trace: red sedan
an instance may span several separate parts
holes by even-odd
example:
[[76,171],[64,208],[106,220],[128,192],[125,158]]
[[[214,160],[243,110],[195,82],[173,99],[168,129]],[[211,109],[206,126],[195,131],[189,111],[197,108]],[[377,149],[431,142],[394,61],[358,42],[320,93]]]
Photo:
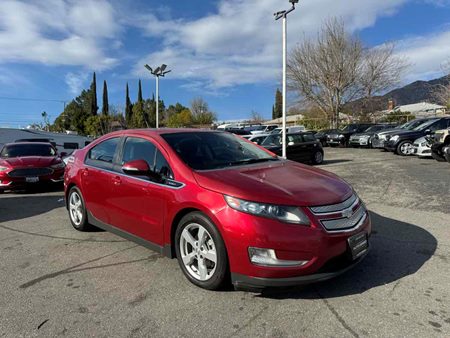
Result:
[[67,165],[64,181],[67,205],[72,225],[78,230],[87,230],[92,225],[107,230],[178,260],[182,271],[191,282],[206,289],[218,289],[230,280],[236,288],[259,290],[265,287],[295,285],[325,280],[342,273],[361,261],[368,251],[371,228],[369,216],[364,204],[350,186],[340,178],[325,171],[279,158],[268,151],[237,136],[224,132],[177,129],[119,131],[103,136],[75,154]]
[[0,193],[6,190],[11,190],[24,187],[30,184],[43,183],[55,183],[63,181],[64,171],[65,166],[57,151],[50,143],[27,142],[13,143],[4,145],[0,152]]

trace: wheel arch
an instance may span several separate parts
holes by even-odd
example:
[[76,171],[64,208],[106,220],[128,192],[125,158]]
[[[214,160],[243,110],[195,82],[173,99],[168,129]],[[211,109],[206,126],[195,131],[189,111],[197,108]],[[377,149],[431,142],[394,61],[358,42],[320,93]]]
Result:
[[177,212],[172,220],[170,224],[170,238],[169,236],[170,241],[168,245],[169,246],[171,247],[166,251],[168,251],[166,255],[170,258],[176,258],[175,245],[175,235],[178,224],[183,217],[188,214],[192,212],[200,212],[204,214],[209,218],[211,218],[204,211],[194,207],[185,207]]

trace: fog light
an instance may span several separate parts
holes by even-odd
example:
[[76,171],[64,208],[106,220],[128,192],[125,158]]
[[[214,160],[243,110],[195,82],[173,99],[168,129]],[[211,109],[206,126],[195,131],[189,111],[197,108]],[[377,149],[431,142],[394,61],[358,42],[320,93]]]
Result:
[[281,260],[276,257],[276,252],[272,249],[265,249],[259,248],[249,247],[248,251],[249,253],[250,260],[253,264],[258,265],[264,266],[283,267],[297,267],[302,266],[308,263],[308,261]]

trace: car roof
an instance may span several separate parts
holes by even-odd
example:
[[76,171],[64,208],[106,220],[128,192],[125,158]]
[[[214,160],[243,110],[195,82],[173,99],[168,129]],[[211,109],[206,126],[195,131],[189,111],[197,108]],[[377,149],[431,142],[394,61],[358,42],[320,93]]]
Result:
[[48,145],[52,146],[53,145],[49,142],[14,142],[10,143],[7,143],[3,145],[5,146],[9,146],[26,145]]

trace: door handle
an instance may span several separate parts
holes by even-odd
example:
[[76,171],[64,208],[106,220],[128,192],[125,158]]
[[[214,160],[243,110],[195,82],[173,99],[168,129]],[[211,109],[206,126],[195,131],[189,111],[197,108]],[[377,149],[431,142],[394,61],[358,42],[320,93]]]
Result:
[[121,178],[119,176],[115,176],[112,180],[114,185],[120,185],[121,183]]

